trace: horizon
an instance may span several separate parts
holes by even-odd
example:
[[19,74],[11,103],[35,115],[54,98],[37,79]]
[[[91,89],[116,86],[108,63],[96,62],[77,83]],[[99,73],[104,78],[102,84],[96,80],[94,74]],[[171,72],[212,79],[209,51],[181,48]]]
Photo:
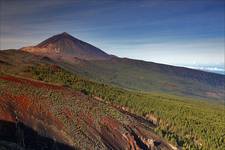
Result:
[[54,35],[65,31],[75,37],[81,40],[89,43],[99,48],[107,53],[122,57],[178,66],[202,67],[207,66],[224,68],[224,1],[213,1],[211,0],[194,2],[196,1],[181,2],[177,1],[169,2],[163,0],[157,1],[126,2],[104,1],[100,2],[76,1],[32,2],[34,4],[30,6],[31,2],[27,1],[11,2],[1,0],[1,23],[0,38],[1,50],[13,48],[17,49],[26,46],[35,45],[48,38]]

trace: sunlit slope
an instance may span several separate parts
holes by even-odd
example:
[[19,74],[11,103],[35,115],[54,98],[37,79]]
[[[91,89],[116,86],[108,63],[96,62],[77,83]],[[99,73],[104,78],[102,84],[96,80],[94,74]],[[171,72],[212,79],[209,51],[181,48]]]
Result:
[[147,92],[161,92],[183,96],[190,97],[223,100],[225,97],[224,91],[225,81],[225,76],[217,74],[200,71],[191,69],[160,64],[129,59],[123,58],[113,58],[109,60],[84,61],[80,60],[75,63],[62,62],[58,62],[58,66],[59,65],[66,69],[74,72],[81,75],[100,82],[112,84],[120,87],[133,90],[137,90]]
[[[105,103],[83,93],[64,86],[46,83],[16,76],[6,75],[2,74],[0,78],[0,143],[4,141],[16,144],[21,147],[28,150],[30,148],[37,150],[44,149],[51,149],[55,150],[60,149],[71,150],[72,148],[77,149],[153,149],[161,149],[170,150],[171,146],[164,140],[155,134],[153,130],[154,126],[151,122],[122,111],[110,104]],[[5,125],[6,122],[10,122],[15,124],[16,129]],[[34,131],[30,132],[31,133],[35,132],[37,134],[26,134],[27,128]],[[37,144],[36,148],[30,143]],[[53,70],[57,72],[56,68]]]
[[103,83],[111,84],[119,87],[128,89],[132,90],[136,90],[146,92],[160,92],[182,96],[196,98],[201,98],[211,100],[223,101],[225,97],[224,89],[225,83],[225,76],[217,74],[200,71],[179,67],[165,65],[135,60],[119,58],[112,58],[108,60],[84,60],[76,58],[73,62],[69,61],[55,60],[49,58],[45,56],[35,56],[31,54],[25,52],[13,50],[9,50],[0,52],[0,59],[2,66],[14,66],[12,70],[19,70],[16,72],[20,72],[20,66],[27,65],[30,63],[39,63],[39,62],[51,64],[56,64],[69,71],[87,78],[93,80]]
[[[174,144],[189,149],[193,148],[196,149],[224,149],[224,135],[223,137],[225,123],[224,116],[225,109],[223,104],[203,101],[191,98],[187,98],[154,92],[150,94],[125,90],[117,87],[91,81],[78,75],[75,75],[55,65],[47,65],[43,62],[53,63],[49,59],[40,57],[35,57],[34,62],[28,61],[26,59],[22,60],[28,62],[24,63],[20,60],[16,61],[21,64],[15,70],[15,65],[1,65],[3,74],[10,72],[13,74],[22,75],[22,76],[63,85],[79,91],[104,102],[110,103],[127,111],[140,115],[153,122],[158,126],[155,130],[158,134],[164,137]],[[19,57],[24,57],[24,54],[19,54]],[[31,57],[30,55],[25,53]]]

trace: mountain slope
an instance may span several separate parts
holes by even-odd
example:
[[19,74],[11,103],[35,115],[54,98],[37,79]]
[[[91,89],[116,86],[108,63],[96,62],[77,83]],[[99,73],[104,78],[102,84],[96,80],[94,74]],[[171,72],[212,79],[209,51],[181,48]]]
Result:
[[[172,149],[170,145],[153,132],[154,125],[149,121],[143,122],[134,115],[121,111],[118,109],[95,98],[86,95],[82,93],[69,88],[53,84],[49,84],[33,80],[7,75],[2,75],[0,78],[0,120],[4,121],[8,121],[17,124],[17,129],[20,122],[35,131],[39,135],[47,138],[54,139],[55,143],[61,143],[65,145],[69,145],[67,149],[70,147],[81,149],[150,149],[154,148],[163,149]],[[13,142],[13,140],[10,136],[10,132],[17,135],[19,138],[14,137],[14,142],[22,147],[28,148],[29,144],[27,140],[32,140],[25,137],[27,136],[23,127],[21,131],[14,129],[15,133],[11,130],[2,130],[6,128],[0,128],[0,137],[2,136],[3,141]],[[50,142],[50,147],[43,147],[48,145],[42,145],[41,149],[49,149],[53,146]],[[34,141],[29,141],[36,143],[35,138],[30,134]],[[7,134],[7,138],[3,136]],[[47,142],[46,140],[42,142]]]
[[87,43],[75,38],[67,33],[65,32],[51,37],[37,45],[32,47],[25,47],[20,50],[35,53],[33,54],[44,55],[57,59],[65,59],[68,61],[72,61],[76,58],[91,60],[100,59],[108,59],[112,56],[110,56],[101,50]]
[[129,89],[145,91],[146,92],[160,92],[169,93],[191,97],[215,99],[222,101],[225,97],[224,92],[225,80],[225,76],[217,74],[200,71],[186,68],[160,64],[149,62],[135,60],[123,58],[113,58],[109,60],[98,60],[85,62],[81,63],[71,64],[57,63],[61,66],[68,69],[87,77],[96,80]]
[[[184,68],[124,58],[113,57],[106,54],[104,58],[100,58],[101,52],[90,51],[86,51],[87,48],[81,49],[82,55],[78,54],[74,46],[80,47],[78,40],[65,33],[53,37],[36,46],[19,50],[12,50],[0,51],[0,147],[17,147],[21,149],[29,149],[30,139],[40,138],[40,140],[45,139],[43,143],[48,148],[57,149],[62,146],[62,149],[91,149],[177,149],[161,138],[162,137],[171,142],[172,144],[185,149],[224,149],[224,128],[225,122],[224,117],[224,103],[222,104],[224,97],[224,85],[225,76]],[[12,132],[19,137],[15,139],[9,136]],[[27,130],[31,138],[21,138],[23,136],[27,137]],[[11,128],[14,125],[20,129]],[[81,47],[86,44],[81,42]],[[204,98],[204,101],[197,98]],[[90,44],[88,47],[93,48]]]
[[[126,122],[122,116],[117,114],[117,110],[129,118],[133,118],[143,125],[144,124],[153,128],[160,136],[165,138],[175,145],[188,149],[216,149],[221,150],[225,148],[223,140],[224,127],[225,123],[224,117],[224,103],[210,103],[200,100],[159,93],[143,93],[130,91],[104,84],[97,83],[71,73],[54,64],[49,65],[50,60],[39,56],[34,56],[28,53],[17,51],[16,52],[13,57],[16,64],[11,63],[4,61],[5,65],[1,65],[0,74],[0,94],[2,94],[3,100],[0,104],[3,104],[3,113],[1,116],[5,116],[4,110],[11,111],[4,106],[10,106],[11,110],[28,110],[26,109],[20,109],[28,99],[32,101],[35,107],[28,105],[32,111],[27,114],[34,114],[35,116],[30,118],[39,118],[39,115],[35,113],[36,107],[45,112],[48,107],[47,111],[52,110],[57,114],[56,118],[61,117],[60,116],[61,109],[57,109],[55,110],[53,106],[60,108],[65,105],[75,111],[83,110],[87,112],[93,113],[96,120],[100,114],[95,112],[97,111],[112,117],[117,120]],[[19,77],[9,76],[5,74],[14,74],[40,80],[45,82],[39,82],[29,79],[30,80]],[[42,116],[43,123],[47,123],[44,127],[44,129],[49,130],[49,122],[44,121],[46,117],[51,122],[55,118]],[[105,104],[95,108],[92,103],[99,104],[97,103]],[[28,95],[29,98],[25,98],[21,101],[21,95],[24,96]],[[70,95],[76,91],[80,91],[78,95],[75,93],[71,98]],[[112,130],[108,130],[110,133],[105,132],[109,138]],[[46,104],[46,102],[52,101],[50,106]],[[50,132],[52,136],[59,132]],[[63,122],[66,126],[70,121]],[[65,127],[72,133],[71,128]],[[13,81],[16,84],[7,84]],[[59,140],[65,136],[60,135]],[[86,142],[85,138],[80,140],[84,142]],[[43,104],[43,107],[39,107],[39,104]],[[91,107],[92,109],[87,111],[86,109]],[[24,123],[30,119],[24,119]],[[84,127],[88,127],[88,124],[84,124]],[[32,58],[32,61],[28,59],[23,58]],[[72,103],[74,98],[76,103]],[[15,59],[15,54],[17,55],[17,59]],[[107,139],[113,142],[115,140]],[[155,126],[151,126],[153,122]],[[137,127],[141,127],[140,123]],[[89,133],[96,135],[95,131],[94,133]],[[13,55],[12,51],[8,51],[12,54]],[[55,84],[45,83],[50,82]],[[85,117],[85,114],[80,115]],[[44,115],[46,113],[40,113]],[[65,119],[59,119],[60,121]],[[63,96],[58,95],[63,94]],[[6,119],[8,118],[6,114]]]
[[146,92],[158,92],[169,93],[184,96],[208,99],[214,99],[222,101],[225,97],[224,89],[225,85],[225,76],[186,68],[160,64],[124,58],[121,58],[109,55],[97,48],[89,44],[79,40],[66,33],[61,33],[63,34],[56,35],[48,39],[33,47],[22,48],[22,50],[41,56],[53,61],[58,65],[66,69],[96,81],[112,84],[123,88],[135,90],[140,90]]

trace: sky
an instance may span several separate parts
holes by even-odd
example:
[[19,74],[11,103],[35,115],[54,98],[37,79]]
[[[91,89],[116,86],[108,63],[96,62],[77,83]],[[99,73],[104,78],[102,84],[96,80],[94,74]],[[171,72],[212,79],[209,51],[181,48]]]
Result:
[[128,0],[94,0],[90,1],[86,0],[53,0],[49,1],[41,0],[0,0],[0,49],[19,48],[26,46],[35,45],[53,35],[66,32],[101,49],[107,53],[119,56],[167,64],[183,66],[223,66],[224,65],[225,15],[225,0]]

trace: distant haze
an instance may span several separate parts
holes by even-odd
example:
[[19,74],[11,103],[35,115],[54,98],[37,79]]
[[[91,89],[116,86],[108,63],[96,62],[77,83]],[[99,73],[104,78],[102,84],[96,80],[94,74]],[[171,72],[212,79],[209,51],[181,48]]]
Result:
[[205,66],[209,65],[214,67],[222,64],[222,68],[224,68],[224,34],[225,30],[224,23],[224,19],[225,1],[221,0],[206,0],[170,1],[166,0],[136,1],[112,1],[108,0],[94,1],[68,1],[63,1],[59,0],[51,1],[16,1],[0,0],[0,20],[1,24],[0,29],[0,49],[19,48],[25,46],[34,45],[42,41],[51,36],[65,31],[78,38],[91,44],[96,46],[106,52],[118,56],[155,62],[183,66]]

